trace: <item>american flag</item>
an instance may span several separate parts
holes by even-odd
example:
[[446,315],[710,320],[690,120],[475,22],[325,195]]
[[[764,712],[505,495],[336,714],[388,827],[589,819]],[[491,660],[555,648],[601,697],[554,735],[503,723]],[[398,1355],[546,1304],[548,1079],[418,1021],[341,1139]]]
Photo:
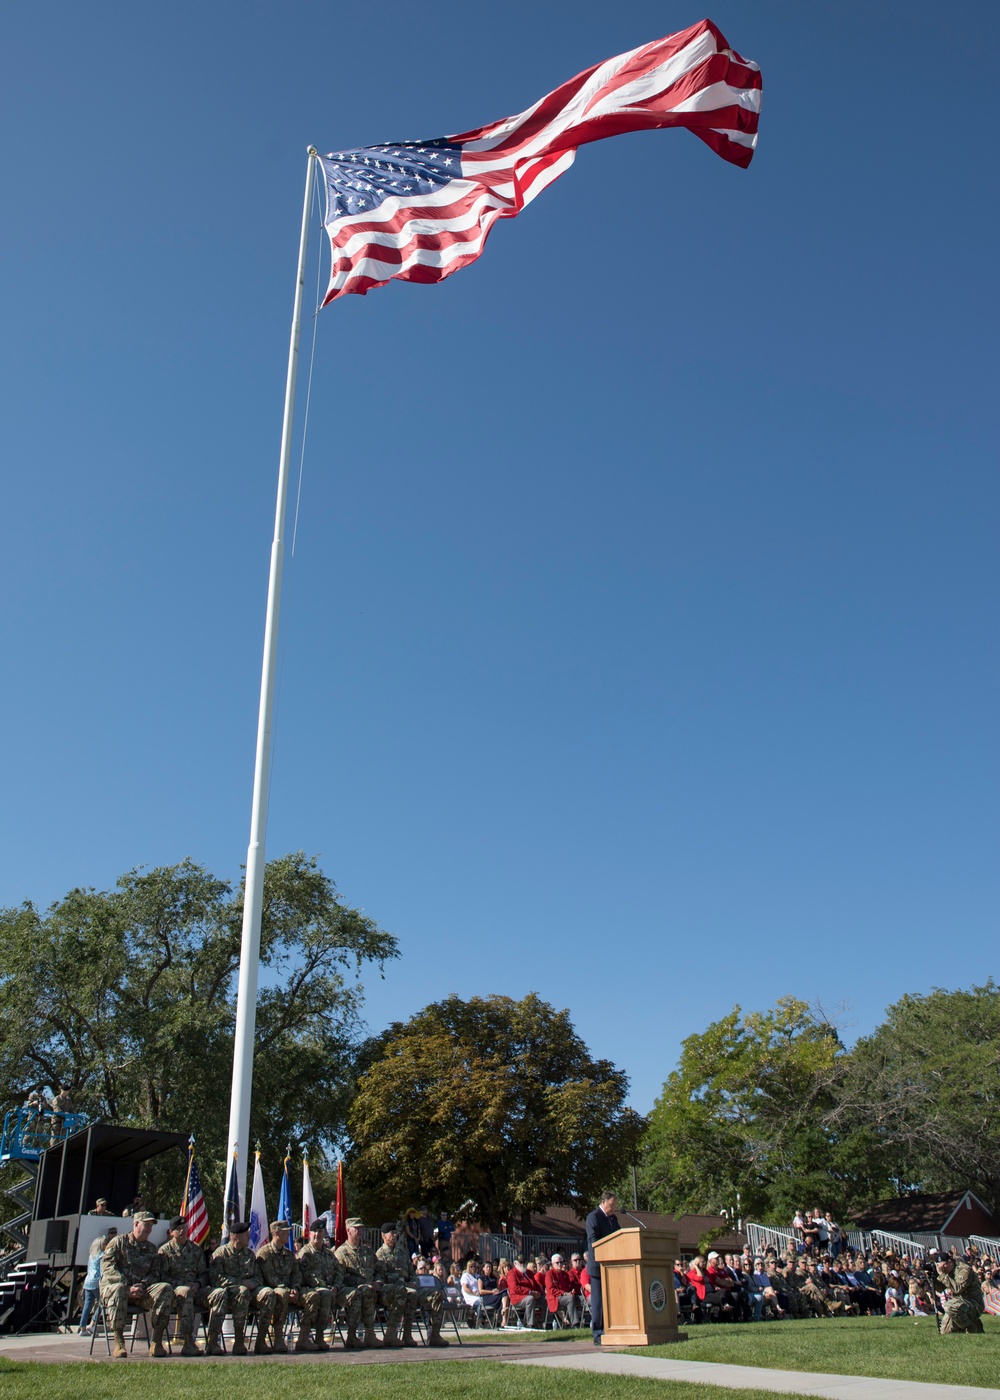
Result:
[[185,1196],[179,1214],[187,1220],[189,1238],[196,1243],[201,1244],[209,1234],[209,1220],[199,1176],[194,1160],[193,1147],[190,1151],[189,1171]]
[[406,141],[332,153],[320,158],[326,185],[325,225],[332,245],[331,278],[324,305],[347,293],[364,293],[393,279],[436,283],[478,258],[496,219],[513,217],[573,163],[578,145],[630,131],[680,126],[690,130],[726,160],[746,168],[756,145],[761,93],[760,68],[733,51],[717,27],[707,19],[683,31],[645,45],[589,69],[541,99],[523,113],[459,135],[426,141]]

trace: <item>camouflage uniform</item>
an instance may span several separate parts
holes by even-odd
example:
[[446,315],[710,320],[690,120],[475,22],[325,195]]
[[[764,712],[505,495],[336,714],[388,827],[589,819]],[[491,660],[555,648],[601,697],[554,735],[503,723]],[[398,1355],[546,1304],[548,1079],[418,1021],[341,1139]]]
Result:
[[806,1270],[796,1270],[796,1277],[802,1298],[813,1314],[820,1317],[832,1315],[830,1310],[825,1292],[817,1275],[811,1274]]
[[794,1318],[807,1318],[812,1315],[812,1309],[802,1293],[801,1288],[801,1277],[789,1262],[784,1269],[779,1271],[780,1287],[786,1295],[790,1312]]
[[[116,1355],[124,1354],[123,1339],[129,1305],[150,1313],[153,1338],[151,1346],[159,1346],[173,1305],[173,1291],[169,1284],[163,1281],[161,1264],[156,1246],[148,1240],[140,1241],[130,1232],[110,1240],[104,1251],[100,1284],[100,1296],[108,1326],[119,1344]],[[138,1299],[130,1300],[129,1291],[132,1286],[141,1286],[144,1291]]]
[[[375,1255],[384,1265],[388,1285],[402,1292],[403,1322],[403,1344],[414,1344],[412,1336],[412,1324],[419,1308],[425,1311],[430,1315],[432,1336],[440,1333],[444,1309],[444,1296],[441,1291],[421,1288],[409,1254],[407,1240],[399,1233],[394,1247],[384,1243]],[[390,1342],[390,1333],[386,1332],[386,1341]]]
[[952,1295],[943,1302],[943,1315],[940,1326],[941,1333],[963,1332],[982,1333],[984,1329],[981,1319],[984,1309],[983,1295],[979,1277],[967,1263],[960,1262],[955,1265],[954,1274],[938,1271],[938,1281],[948,1289]]
[[209,1307],[209,1274],[204,1249],[190,1240],[179,1241],[170,1239],[159,1248],[161,1276],[173,1289],[173,1309],[178,1316],[177,1335],[186,1341],[193,1337],[195,1308],[206,1311]]
[[335,1254],[325,1243],[319,1244],[314,1236],[300,1251],[298,1258],[303,1284],[303,1296],[314,1308],[313,1316],[315,1320],[315,1342],[320,1349],[327,1349],[325,1335],[330,1326],[334,1307],[344,1280],[344,1272]]
[[[378,1298],[376,1284],[383,1280],[386,1268],[366,1243],[355,1245],[345,1242],[334,1253],[344,1272],[344,1286],[340,1296],[347,1313],[348,1335],[345,1346],[358,1347],[357,1330],[359,1321],[363,1322],[365,1333],[365,1346],[381,1345],[374,1333],[375,1314]],[[388,1313],[387,1334],[394,1334],[398,1327],[402,1304],[398,1294],[394,1294],[392,1303],[386,1300]]]
[[[264,1282],[275,1294],[275,1303],[272,1320],[273,1326],[273,1350],[280,1353],[287,1350],[283,1336],[293,1292],[301,1289],[302,1277],[299,1263],[293,1251],[283,1244],[272,1239],[258,1250],[257,1259]],[[315,1308],[303,1299],[301,1304],[302,1316],[302,1328],[308,1330],[314,1324]]]
[[218,1340],[227,1310],[232,1313],[234,1328],[234,1354],[242,1354],[245,1349],[244,1336],[248,1311],[252,1302],[257,1307],[258,1333],[255,1349],[259,1352],[267,1350],[266,1337],[276,1302],[274,1291],[265,1286],[256,1256],[248,1247],[238,1251],[231,1242],[214,1251],[210,1265],[210,1275],[213,1288],[209,1299],[211,1308],[210,1319],[209,1352],[217,1354]]

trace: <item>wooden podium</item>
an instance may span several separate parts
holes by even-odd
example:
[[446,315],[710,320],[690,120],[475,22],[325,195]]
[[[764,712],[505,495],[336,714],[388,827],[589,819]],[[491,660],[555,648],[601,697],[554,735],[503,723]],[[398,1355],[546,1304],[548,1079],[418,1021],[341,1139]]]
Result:
[[672,1264],[679,1255],[679,1237],[677,1231],[656,1227],[630,1227],[621,1229],[594,1244],[594,1254],[600,1268],[604,1323],[602,1346],[637,1346],[676,1341],[683,1338],[678,1334]]

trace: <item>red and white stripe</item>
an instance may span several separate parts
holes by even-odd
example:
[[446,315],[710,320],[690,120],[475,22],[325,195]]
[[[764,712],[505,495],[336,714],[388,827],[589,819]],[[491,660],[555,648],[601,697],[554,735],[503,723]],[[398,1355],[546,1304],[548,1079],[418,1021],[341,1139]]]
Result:
[[203,1195],[199,1185],[196,1195],[188,1203],[186,1214],[189,1238],[196,1244],[202,1243],[209,1233],[209,1219]]
[[462,146],[461,175],[431,194],[410,199],[390,197],[375,210],[334,218],[326,224],[332,251],[331,278],[324,305],[347,293],[363,293],[394,278],[427,283],[440,281],[478,258],[496,219],[513,217],[572,164],[579,145],[630,131],[671,127],[688,128],[727,161],[746,168],[756,145],[762,83],[758,66],[734,52],[713,22],[705,20],[689,28],[604,62],[570,80],[521,114],[445,140]]

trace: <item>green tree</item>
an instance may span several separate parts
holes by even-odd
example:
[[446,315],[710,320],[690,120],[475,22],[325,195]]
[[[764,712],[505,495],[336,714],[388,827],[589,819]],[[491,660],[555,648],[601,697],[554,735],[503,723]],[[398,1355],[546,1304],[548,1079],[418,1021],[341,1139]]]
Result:
[[[128,872],[111,891],[73,890],[42,915],[31,903],[0,912],[0,1079],[9,1094],[67,1084],[76,1109],[119,1124],[195,1132],[205,1186],[221,1194],[223,1184],[243,894],[190,860],[174,866]],[[344,1127],[360,1020],[361,968],[397,956],[396,941],[371,920],[346,906],[314,860],[300,853],[269,862],[265,875],[251,1133],[265,1145],[265,1165],[274,1181],[286,1140],[323,1153]],[[159,1163],[162,1190],[172,1194],[182,1162]],[[156,1169],[146,1184],[156,1190]]]
[[502,995],[463,1000],[454,994],[416,1014],[407,1024],[395,1023],[369,1046],[349,1117],[352,1179],[363,1184],[362,1199],[370,1208],[391,1212],[422,1203],[452,1208],[471,1200],[469,1214],[495,1228],[551,1204],[588,1205],[602,1185],[619,1175],[631,1157],[637,1118],[626,1109],[627,1076],[606,1060],[595,1060],[573,1027],[568,1014],[531,995],[518,1002]]
[[779,1221],[790,1218],[797,1205],[818,1205],[838,1211],[879,1189],[885,1180],[877,1159],[865,1153],[851,1126],[842,1129],[829,1122],[848,1057],[835,1028],[801,1001],[783,997],[771,1011],[743,1015],[740,1008],[684,1041],[679,1066],[669,1077],[652,1112],[642,1154],[640,1174],[644,1200],[665,1211],[737,1211],[745,1218]]
[[861,1125],[891,1165],[897,1183],[932,1191],[973,1189],[995,1213],[1000,1213],[1000,990],[991,979],[985,985],[957,991],[935,989],[928,995],[907,995],[888,1008],[883,1025],[854,1046],[833,1121]]

